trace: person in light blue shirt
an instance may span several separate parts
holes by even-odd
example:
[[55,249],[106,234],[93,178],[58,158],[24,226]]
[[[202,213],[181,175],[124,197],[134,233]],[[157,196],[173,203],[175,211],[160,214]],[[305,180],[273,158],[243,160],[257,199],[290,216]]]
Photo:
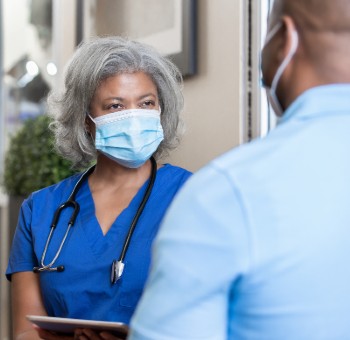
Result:
[[338,0],[275,0],[265,45],[262,54],[262,71],[272,105],[280,116],[279,126],[266,137],[235,149],[218,158],[202,169],[186,183],[168,211],[154,245],[153,267],[143,296],[131,321],[130,340],[211,339],[266,339],[271,340],[350,339],[350,68],[350,2]]

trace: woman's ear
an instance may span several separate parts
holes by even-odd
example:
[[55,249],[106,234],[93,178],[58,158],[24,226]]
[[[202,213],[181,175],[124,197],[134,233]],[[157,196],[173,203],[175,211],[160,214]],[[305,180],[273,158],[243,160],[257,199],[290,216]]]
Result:
[[87,118],[85,118],[84,127],[85,127],[85,131],[89,134],[91,134],[90,126]]
[[85,120],[84,124],[85,130],[88,135],[92,137],[93,136],[93,132],[94,130],[91,122],[91,118],[90,120],[87,114]]

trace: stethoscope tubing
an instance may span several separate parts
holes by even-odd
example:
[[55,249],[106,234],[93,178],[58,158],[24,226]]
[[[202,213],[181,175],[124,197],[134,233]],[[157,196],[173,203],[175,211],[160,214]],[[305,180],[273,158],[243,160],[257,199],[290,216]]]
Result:
[[[50,227],[50,231],[43,252],[40,263],[41,267],[34,267],[33,272],[38,273],[46,271],[55,271],[60,272],[64,271],[64,266],[53,267],[60,254],[68,236],[69,232],[73,226],[80,209],[79,203],[75,201],[75,197],[83,182],[92,172],[96,166],[94,165],[84,172],[78,180],[73,189],[67,201],[60,205],[58,209],[56,210]],[[157,165],[155,159],[151,156],[151,167],[152,165],[151,175],[143,198],[139,206],[133,219],[124,242],[118,261],[113,261],[112,267],[111,280],[112,283],[116,283],[122,275],[124,267],[124,260],[135,228],[148,200],[154,185],[157,169]],[[48,248],[52,239],[54,231],[58,223],[62,211],[68,207],[72,207],[73,211],[68,223],[67,229],[56,253],[54,257],[50,263],[46,265],[44,263]]]
[[157,167],[155,159],[152,156],[151,161],[152,167],[150,179],[142,201],[134,217],[130,227],[127,235],[119,258],[118,261],[123,262],[130,243],[131,239],[132,236],[137,223],[141,215],[148,200],[155,181],[156,175],[156,167]]
[[[77,192],[80,188],[83,181],[94,169],[95,165],[85,171],[81,176],[75,185],[67,201],[60,205],[58,209],[55,211],[53,219],[50,228],[49,236],[48,236],[40,262],[41,267],[34,267],[33,270],[36,273],[47,271],[58,271],[60,272],[64,270],[64,266],[53,267],[53,266],[60,254],[64,245],[68,235],[71,228],[74,224],[80,209],[80,205],[75,200],[75,196]],[[64,236],[54,257],[49,264],[45,265],[45,259],[48,248],[51,242],[54,231],[58,223],[61,214],[63,210],[69,206],[73,207],[73,212],[68,223],[67,229]]]
[[111,283],[114,284],[119,280],[123,273],[124,267],[124,261],[134,230],[148,200],[152,190],[155,181],[157,169],[157,165],[155,159],[151,156],[151,165],[152,167],[150,179],[143,198],[140,204],[134,217],[123,245],[121,253],[117,262],[115,259],[112,264],[111,275]]

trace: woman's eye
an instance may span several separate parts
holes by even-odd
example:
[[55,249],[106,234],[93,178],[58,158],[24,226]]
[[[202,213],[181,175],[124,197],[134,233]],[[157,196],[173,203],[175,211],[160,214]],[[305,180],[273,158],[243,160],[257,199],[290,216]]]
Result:
[[113,104],[108,107],[108,109],[119,110],[123,108],[123,106],[121,104],[117,103],[118,104]]
[[155,102],[150,100],[149,101],[145,101],[142,105],[144,107],[151,107],[155,106]]

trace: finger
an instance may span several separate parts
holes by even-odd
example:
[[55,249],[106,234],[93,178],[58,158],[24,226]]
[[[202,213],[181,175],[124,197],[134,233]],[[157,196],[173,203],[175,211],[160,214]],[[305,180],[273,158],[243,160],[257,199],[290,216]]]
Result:
[[79,340],[80,339],[80,335],[81,337],[83,334],[83,329],[75,329],[74,334],[74,339],[75,339]]
[[40,338],[43,339],[48,340],[52,340],[56,338],[54,338],[52,333],[43,329],[39,328],[35,327],[37,328],[35,328],[38,333]]
[[85,338],[80,338],[78,339],[97,340],[101,340],[102,338],[94,331],[90,329],[84,329],[82,330],[83,336],[87,337]]
[[72,336],[62,335],[42,329],[35,325],[33,327],[37,332],[38,333],[40,338],[46,340],[72,340],[75,338]]
[[62,339],[60,340],[67,339],[73,339],[73,337],[70,337],[68,338],[64,336],[60,336],[56,334],[46,330],[39,328],[35,328],[38,333],[40,338],[46,340],[53,340]]
[[84,335],[81,335],[79,336],[74,339],[81,340],[88,340],[92,338],[88,338],[88,337]]
[[123,338],[117,337],[108,332],[102,332],[99,334],[102,339],[107,340],[125,340],[125,338]]

